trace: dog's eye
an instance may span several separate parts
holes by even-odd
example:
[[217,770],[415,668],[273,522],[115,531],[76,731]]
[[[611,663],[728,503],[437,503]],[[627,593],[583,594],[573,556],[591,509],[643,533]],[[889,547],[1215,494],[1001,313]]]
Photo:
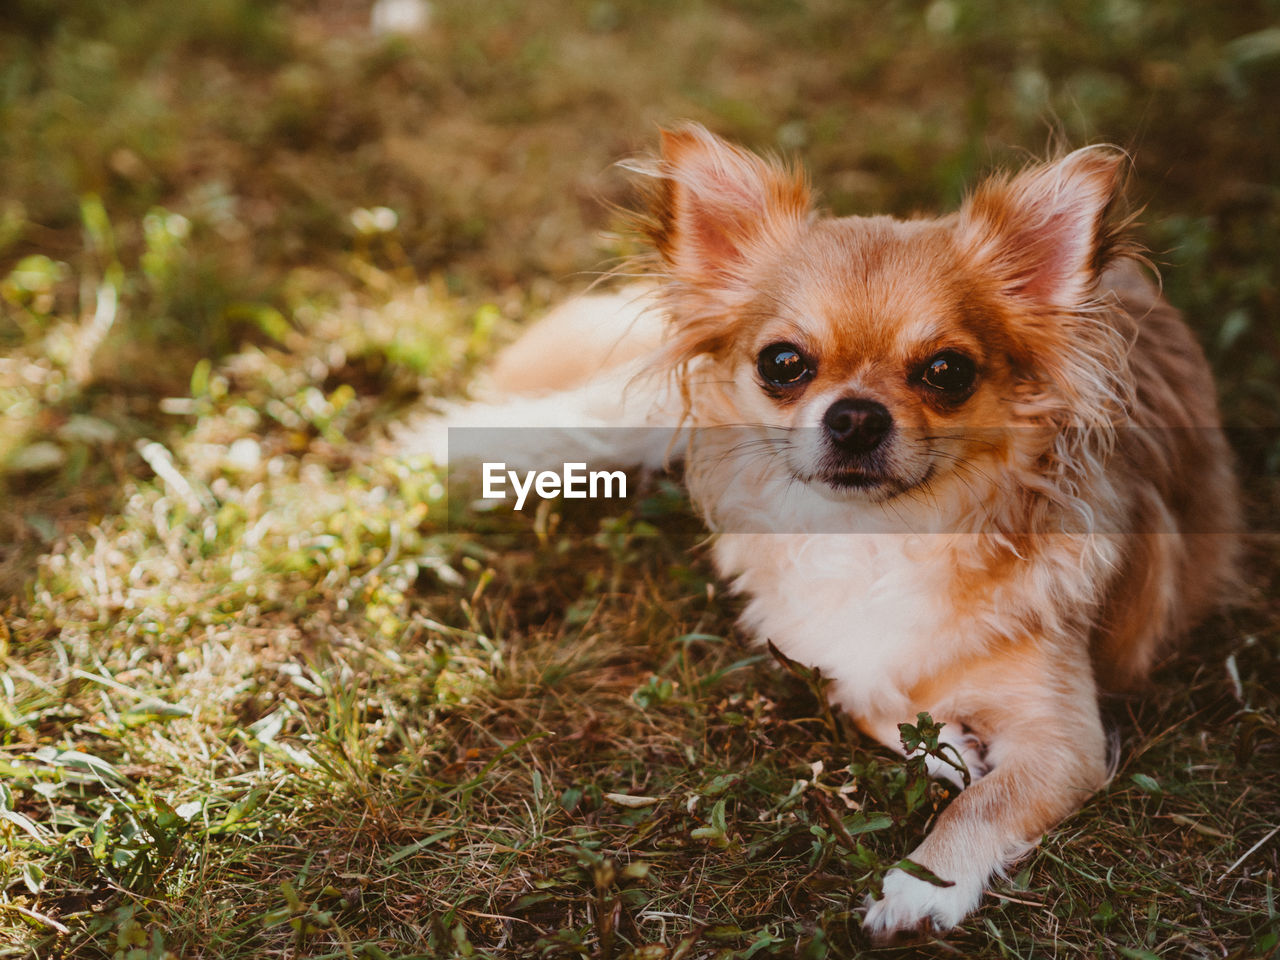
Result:
[[976,377],[976,366],[973,360],[962,353],[948,350],[939,353],[926,362],[920,374],[920,380],[927,386],[946,395],[951,399],[963,398],[972,390]]
[[766,384],[776,387],[795,387],[811,379],[814,373],[813,365],[795,345],[788,343],[779,343],[768,346],[761,351],[757,360],[757,370]]

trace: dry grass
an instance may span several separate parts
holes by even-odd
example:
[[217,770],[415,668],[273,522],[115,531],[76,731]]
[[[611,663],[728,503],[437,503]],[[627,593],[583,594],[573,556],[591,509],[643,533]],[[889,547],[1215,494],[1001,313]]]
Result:
[[[1042,148],[1049,117],[1072,143],[1105,137],[1133,148],[1147,241],[1214,360],[1255,488],[1255,524],[1271,529],[1280,375],[1275,264],[1280,258],[1280,122],[1270,103],[1280,59],[1263,5],[1144,7],[1121,3],[897,4],[874,10],[838,3],[441,2],[424,38],[369,38],[356,0],[114,5],[78,0],[59,19],[24,1],[0,14],[0,345],[0,580],[13,595],[0,603],[0,957],[367,957],[818,958],[860,955],[856,908],[947,800],[946,788],[862,740],[824,706],[820,681],[749,646],[733,627],[735,603],[714,580],[678,489],[661,480],[625,512],[578,515],[548,536],[518,517],[452,524],[432,467],[389,459],[382,435],[420,396],[456,393],[497,340],[629,249],[606,207],[629,196],[611,162],[649,146],[657,123],[690,116],[755,147],[800,150],[833,210],[902,212],[950,205],[981,168]],[[1143,698],[1107,704],[1123,757],[1113,784],[1053,834],[963,928],[923,952],[981,957],[1267,957],[1280,943],[1280,652],[1277,541],[1258,538],[1242,607],[1204,627]]]

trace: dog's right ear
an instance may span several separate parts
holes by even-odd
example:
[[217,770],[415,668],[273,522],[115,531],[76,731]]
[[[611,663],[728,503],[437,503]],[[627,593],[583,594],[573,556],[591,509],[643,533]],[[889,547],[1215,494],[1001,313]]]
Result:
[[654,171],[659,179],[651,210],[650,237],[670,276],[683,284],[702,289],[734,287],[750,279],[749,265],[755,253],[765,246],[787,242],[810,213],[810,191],[805,178],[798,171],[764,159],[719,139],[700,125],[688,124],[662,132],[661,157]]

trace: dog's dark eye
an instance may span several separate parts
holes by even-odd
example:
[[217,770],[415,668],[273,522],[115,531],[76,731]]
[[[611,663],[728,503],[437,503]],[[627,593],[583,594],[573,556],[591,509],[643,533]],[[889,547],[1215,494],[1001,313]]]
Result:
[[928,360],[920,375],[920,380],[927,386],[945,395],[950,399],[960,399],[966,396],[973,388],[977,373],[974,361],[964,354],[954,351],[943,351]]
[[757,370],[766,384],[776,387],[792,387],[800,385],[810,379],[814,372],[813,365],[795,345],[788,343],[779,343],[768,346],[761,351],[757,360]]

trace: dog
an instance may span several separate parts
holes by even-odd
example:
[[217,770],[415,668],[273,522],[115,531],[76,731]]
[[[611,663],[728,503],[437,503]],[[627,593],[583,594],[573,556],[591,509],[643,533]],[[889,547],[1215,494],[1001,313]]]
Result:
[[507,459],[535,461],[546,453],[654,467],[681,457],[690,497],[712,530],[714,566],[746,600],[740,622],[751,635],[829,677],[829,695],[868,736],[901,753],[899,725],[926,711],[944,724],[941,741],[961,765],[930,759],[932,772],[963,787],[910,857],[945,886],[893,868],[862,919],[865,932],[877,944],[953,928],[978,906],[988,884],[1105,784],[1110,772],[1099,695],[1138,687],[1175,641],[1211,609],[1232,576],[1240,520],[1237,487],[1208,366],[1192,335],[1152,282],[1118,212],[1128,160],[1118,149],[1098,145],[984,180],[954,213],[938,218],[832,217],[818,214],[807,179],[797,168],[732,146],[696,124],[662,132],[660,156],[636,169],[651,193],[641,225],[652,248],[641,287],[574,300],[535,325],[494,363],[479,401],[454,407],[436,425],[560,428],[528,432],[529,450],[506,449]]

